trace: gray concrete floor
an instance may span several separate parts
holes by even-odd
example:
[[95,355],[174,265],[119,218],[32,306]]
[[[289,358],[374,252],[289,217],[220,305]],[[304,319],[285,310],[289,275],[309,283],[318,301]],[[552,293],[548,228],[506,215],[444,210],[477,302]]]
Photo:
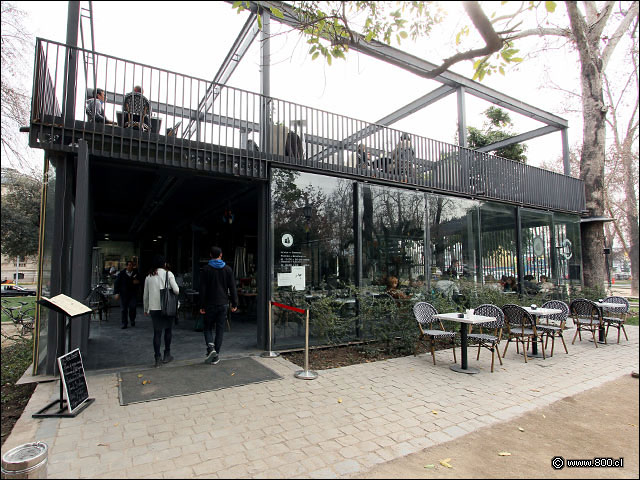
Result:
[[[152,317],[144,316],[141,306],[138,308],[135,327],[121,328],[120,309],[112,306],[107,318],[101,321],[96,317],[91,320],[88,348],[88,352],[83,357],[85,370],[89,371],[134,368],[142,366],[151,366],[154,362]],[[227,357],[254,355],[261,353],[264,349],[258,348],[256,337],[256,316],[247,314],[233,313],[230,320],[231,330],[225,329],[221,355]],[[178,324],[173,326],[171,352],[177,362],[195,361],[204,359],[206,349],[203,332],[195,330],[195,319],[187,313],[186,317],[180,314]],[[164,338],[161,349],[164,350]]]

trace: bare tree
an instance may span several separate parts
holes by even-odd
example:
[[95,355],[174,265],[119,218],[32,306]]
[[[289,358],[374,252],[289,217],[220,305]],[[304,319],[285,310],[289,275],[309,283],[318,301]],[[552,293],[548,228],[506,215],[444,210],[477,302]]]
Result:
[[1,8],[1,93],[2,97],[1,108],[1,135],[3,155],[16,160],[19,166],[24,167],[26,163],[23,139],[20,138],[19,127],[27,124],[29,115],[29,96],[21,86],[29,83],[24,80],[24,73],[28,62],[25,55],[26,48],[29,44],[29,38],[23,23],[24,13],[9,2],[1,1]]

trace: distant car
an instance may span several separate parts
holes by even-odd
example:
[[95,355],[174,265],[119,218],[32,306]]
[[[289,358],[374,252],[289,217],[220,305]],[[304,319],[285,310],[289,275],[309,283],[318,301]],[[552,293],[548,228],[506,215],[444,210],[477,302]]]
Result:
[[630,272],[615,272],[615,279],[618,280],[627,280],[631,278]]
[[27,296],[35,296],[37,291],[23,288],[23,287],[10,284],[1,284],[1,296],[4,297]]

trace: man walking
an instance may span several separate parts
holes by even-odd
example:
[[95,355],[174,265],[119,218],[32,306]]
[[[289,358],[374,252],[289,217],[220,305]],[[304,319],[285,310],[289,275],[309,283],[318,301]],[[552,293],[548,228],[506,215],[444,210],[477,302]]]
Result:
[[134,261],[127,261],[127,267],[120,272],[117,277],[114,286],[114,294],[120,299],[121,313],[122,329],[126,329],[128,324],[128,320],[130,320],[131,326],[135,328],[137,294],[140,282],[138,270],[134,268]]
[[[204,315],[204,335],[207,349],[205,363],[217,364],[219,360],[219,354],[221,349],[228,306],[231,301],[231,312],[237,311],[238,299],[235,280],[232,269],[222,260],[222,250],[216,246],[210,248],[211,261],[202,269],[200,279],[200,313]],[[213,328],[215,324],[215,344],[213,336]]]

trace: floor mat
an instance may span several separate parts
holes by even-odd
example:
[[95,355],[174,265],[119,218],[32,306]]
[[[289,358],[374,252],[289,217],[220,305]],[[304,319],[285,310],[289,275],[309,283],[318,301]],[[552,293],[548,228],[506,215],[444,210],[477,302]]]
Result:
[[159,368],[144,369],[134,372],[119,372],[119,396],[121,405],[157,400],[170,397],[189,395],[215,390],[278,379],[283,378],[270,369],[264,366],[251,357],[222,360],[216,365],[202,363],[179,366],[164,365]]

